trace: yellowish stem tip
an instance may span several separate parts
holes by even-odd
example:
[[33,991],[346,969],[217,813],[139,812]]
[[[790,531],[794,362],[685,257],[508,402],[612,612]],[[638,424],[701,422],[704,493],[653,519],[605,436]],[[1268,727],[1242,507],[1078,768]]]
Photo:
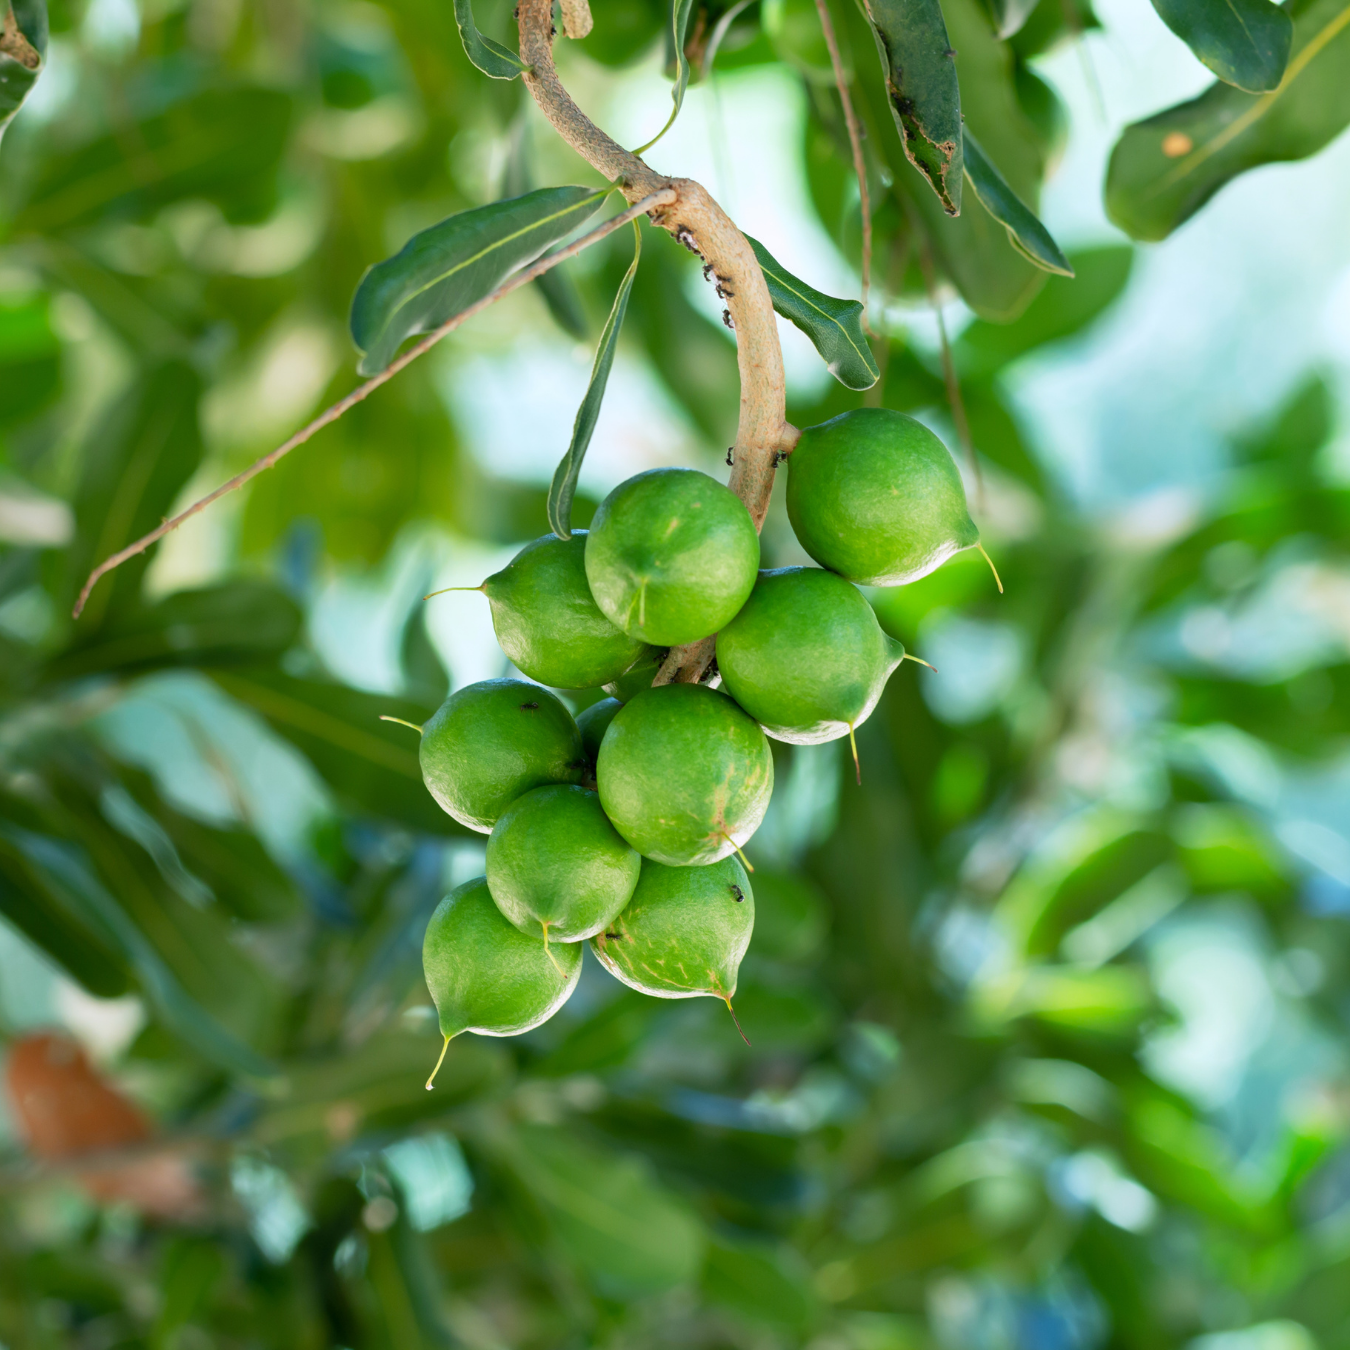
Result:
[[729,996],[724,996],[724,1000],[737,1030],[747,1047],[753,1048],[740,1023],[735,1013]]
[[424,601],[439,595],[447,593],[465,591],[475,591],[482,592],[484,583],[480,583],[480,585],[473,587],[449,587],[434,591],[428,594],[423,597]]
[[735,842],[730,835],[721,830],[720,834],[732,847],[747,872],[753,873],[755,869],[742,850]]
[[414,730],[421,734],[423,730],[422,726],[400,718],[388,715],[379,715],[379,720],[399,724]]
[[543,941],[546,955],[559,975],[565,977],[565,973],[551,950],[549,944],[548,930],[549,924],[541,920],[541,926],[543,934]]
[[978,540],[975,546],[986,560],[993,574],[1000,594],[1004,594],[1004,588],[995,565],[982,544]]
[[927,668],[934,673],[938,673],[937,668],[930,663],[907,652],[902,659],[913,661]]
[[849,733],[850,745],[855,765],[856,782],[858,786],[861,786],[861,775],[860,762],[856,742],[854,727],[851,722],[849,725]]
[[645,600],[647,587],[647,583],[645,580],[640,587],[639,596],[639,609],[638,622],[639,628],[645,628]]
[[425,1085],[427,1091],[432,1091],[435,1078],[443,1062],[451,1040],[451,1036],[445,1035],[442,1050],[434,1068]]

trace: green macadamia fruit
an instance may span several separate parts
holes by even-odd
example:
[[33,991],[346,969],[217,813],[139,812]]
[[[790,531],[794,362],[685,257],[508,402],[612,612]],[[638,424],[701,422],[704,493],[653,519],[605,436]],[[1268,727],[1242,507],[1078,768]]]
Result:
[[565,689],[595,688],[617,678],[633,665],[644,652],[644,643],[615,627],[596,606],[587,581],[585,565],[586,531],[576,531],[568,541],[549,534],[526,545],[504,569],[483,581],[482,590],[490,602],[495,633],[502,649],[520,671],[543,684]]
[[487,844],[486,875],[491,896],[508,921],[522,932],[552,942],[575,943],[602,931],[627,904],[637,883],[642,860],[620,836],[604,814],[596,793],[572,785],[551,785],[531,790],[510,805],[495,824]]
[[793,567],[763,572],[742,611],[717,634],[717,660],[724,687],[772,738],[799,744],[815,744],[848,735],[872,713],[891,674],[904,657],[904,647],[883,632],[872,608],[855,586],[834,573],[814,568]]
[[576,719],[582,739],[583,748],[589,763],[594,766],[603,737],[614,717],[623,705],[618,699],[611,697],[601,700],[580,712]]
[[581,973],[581,948],[576,945],[547,949],[542,940],[524,934],[511,925],[493,902],[486,880],[480,877],[461,885],[441,900],[428,923],[423,946],[424,977],[438,1011],[441,1033],[448,1038],[466,1031],[492,1036],[511,1036],[527,1031],[549,1019],[572,994]]
[[733,617],[751,591],[759,563],[759,538],[747,509],[736,495],[707,475],[692,469],[666,468],[641,473],[620,485],[602,502],[592,522],[585,549],[585,567],[592,594],[604,615],[630,635],[660,646],[691,643],[712,634]]
[[494,679],[473,684],[453,693],[423,727],[418,757],[426,786],[443,809],[460,823],[487,834],[512,801],[533,788],[552,783],[580,783],[586,764],[580,734],[572,717],[557,696],[538,685],[510,679]]
[[702,685],[670,684],[639,693],[616,714],[603,739],[597,763],[597,783],[601,805],[620,834],[644,857],[675,866],[714,863],[748,840],[763,819],[773,788],[773,759],[767,740],[756,722],[724,694]]
[[652,687],[668,648],[649,647],[644,655],[626,672],[615,680],[608,682],[603,686],[604,692],[621,703],[626,703],[637,694]]
[[969,514],[963,484],[955,463],[939,438],[913,418],[884,408],[860,408],[805,430],[788,461],[787,510],[799,543],[816,562],[855,583],[885,586],[901,585],[927,575],[954,553],[977,545],[980,535]]
[[746,872],[734,856],[707,866],[673,867],[644,859],[634,898],[606,930],[591,939],[592,949],[606,970],[632,988],[656,997],[675,999],[706,995],[729,1001],[736,989],[739,967],[750,940],[754,923],[754,898]]

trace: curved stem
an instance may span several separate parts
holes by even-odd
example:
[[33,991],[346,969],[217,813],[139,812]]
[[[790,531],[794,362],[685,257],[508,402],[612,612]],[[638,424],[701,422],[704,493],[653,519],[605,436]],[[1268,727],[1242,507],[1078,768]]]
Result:
[[[667,188],[676,192],[675,202],[650,212],[652,220],[705,260],[721,287],[736,335],[740,385],[740,407],[730,487],[743,500],[758,531],[767,513],[778,456],[794,446],[798,433],[786,422],[784,373],[776,320],[764,276],[747,241],[706,189],[692,179],[663,177],[603,132],[580,110],[558,78],[552,55],[552,0],[519,0],[520,55],[532,68],[522,77],[534,100],[561,137],[604,177],[617,184],[631,203]],[[700,643],[672,650],[654,682],[697,681],[712,658],[711,638]]]

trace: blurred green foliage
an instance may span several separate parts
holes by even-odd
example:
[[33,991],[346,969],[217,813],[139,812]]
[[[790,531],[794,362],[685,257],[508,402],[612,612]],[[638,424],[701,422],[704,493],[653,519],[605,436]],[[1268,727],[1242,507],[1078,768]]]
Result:
[[[810,1347],[814,1350],[1150,1350],[1253,1327],[1218,1350],[1350,1349],[1350,1114],[1344,1053],[1350,899],[1331,828],[1304,822],[1301,848],[1279,806],[1294,790],[1331,799],[1350,721],[1344,639],[1277,653],[1249,636],[1290,598],[1343,595],[1350,494],[1327,479],[1335,400],[1314,373],[1269,424],[1243,430],[1211,492],[1170,523],[1087,517],[1051,473],[1011,395],[1015,362],[1085,338],[1127,286],[1133,253],[1125,244],[1071,252],[1076,281],[1037,271],[973,197],[953,221],[904,159],[876,81],[858,89],[875,186],[878,285],[893,297],[924,298],[926,265],[978,315],[953,345],[1005,596],[976,557],[872,598],[885,627],[944,674],[902,669],[860,736],[862,787],[833,747],[776,748],[779,794],[753,849],[758,926],[736,1000],[751,1050],[716,1005],[645,1000],[590,967],[563,1013],[519,1041],[456,1040],[431,1094],[422,1085],[439,1046],[420,972],[420,934],[440,894],[481,866],[481,850],[423,792],[409,733],[377,715],[423,721],[448,686],[419,607],[400,611],[398,688],[379,694],[341,682],[316,635],[324,580],[375,566],[418,529],[487,549],[545,531],[545,488],[493,476],[462,444],[442,390],[467,347],[415,366],[255,484],[227,526],[229,566],[203,584],[162,584],[144,557],[105,579],[78,625],[66,616],[88,567],[271,446],[356,379],[344,327],[363,270],[445,215],[495,199],[502,181],[593,181],[522,125],[523,90],[472,70],[448,5],[62,1],[52,9],[49,91],[12,122],[0,153],[0,748],[0,1033],[11,1042],[29,1028],[19,975],[44,959],[97,999],[136,994],[146,1021],[108,1069],[198,1170],[202,1204],[173,1218],[93,1201],[73,1165],[39,1165],[11,1135],[0,1158],[0,1342],[10,1348]],[[1096,22],[1087,7],[947,3],[967,124],[1026,204],[1062,147],[1064,110],[1027,61]],[[691,257],[653,236],[634,287],[624,339],[711,450],[727,445],[738,396],[727,337],[688,300]],[[813,207],[846,256],[856,257],[860,224],[842,122],[809,0],[763,0],[726,28],[717,69],[786,62],[810,96],[803,154]],[[898,332],[877,344],[882,383],[863,395],[834,384],[789,414],[804,426],[865,402],[946,417],[941,362]],[[569,68],[583,79],[658,54],[666,15],[656,0],[605,0]],[[523,325],[594,337],[631,253],[625,236],[530,309]],[[842,39],[858,61],[872,42],[850,5],[835,6]],[[691,17],[692,63],[725,7],[713,2]],[[482,32],[504,41],[509,5],[479,3]],[[765,553],[795,561],[776,507]]]

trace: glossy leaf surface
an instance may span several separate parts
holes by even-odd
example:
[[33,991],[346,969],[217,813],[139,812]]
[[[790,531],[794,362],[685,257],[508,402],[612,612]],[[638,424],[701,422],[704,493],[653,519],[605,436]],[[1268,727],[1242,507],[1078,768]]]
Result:
[[475,67],[483,73],[493,78],[507,80],[513,79],[531,68],[517,54],[503,44],[481,34],[475,24],[471,0],[454,0],[455,17],[465,52]]
[[1137,240],[1164,239],[1238,174],[1263,164],[1305,158],[1323,147],[1350,124],[1350,5],[1344,0],[1314,0],[1296,16],[1291,57],[1278,88],[1257,96],[1219,82],[1197,98],[1127,128],[1111,154],[1105,191],[1107,211],[1113,221]]
[[926,178],[948,215],[959,215],[962,201],[961,100],[955,61],[939,0],[863,0],[880,59],[885,90],[907,159]]
[[833,376],[847,388],[860,391],[872,387],[881,375],[862,327],[863,308],[861,302],[841,300],[818,291],[783,268],[756,239],[746,236],[761,266],[775,311],[790,321],[810,339]]
[[1073,269],[1052,237],[1038,218],[1012,190],[967,129],[963,129],[964,167],[971,186],[988,212],[1006,228],[1010,240],[1018,252],[1043,270],[1072,278]]
[[1288,61],[1294,26],[1287,11],[1269,0],[1153,0],[1153,6],[1168,27],[1190,47],[1196,56],[1224,82],[1250,92],[1270,91],[1278,86]]
[[366,271],[353,300],[350,323],[353,339],[362,353],[360,373],[373,374],[387,366],[406,337],[432,330],[493,290],[512,272],[535,259],[591,218],[608,194],[581,187],[542,188],[521,196],[463,212],[413,236],[398,254]]
[[551,480],[547,507],[550,530],[561,539],[571,538],[571,510],[581,467],[598,419],[641,254],[641,236],[639,224],[634,221],[635,243],[633,260],[621,282],[599,341],[587,389],[575,419],[571,441]]

